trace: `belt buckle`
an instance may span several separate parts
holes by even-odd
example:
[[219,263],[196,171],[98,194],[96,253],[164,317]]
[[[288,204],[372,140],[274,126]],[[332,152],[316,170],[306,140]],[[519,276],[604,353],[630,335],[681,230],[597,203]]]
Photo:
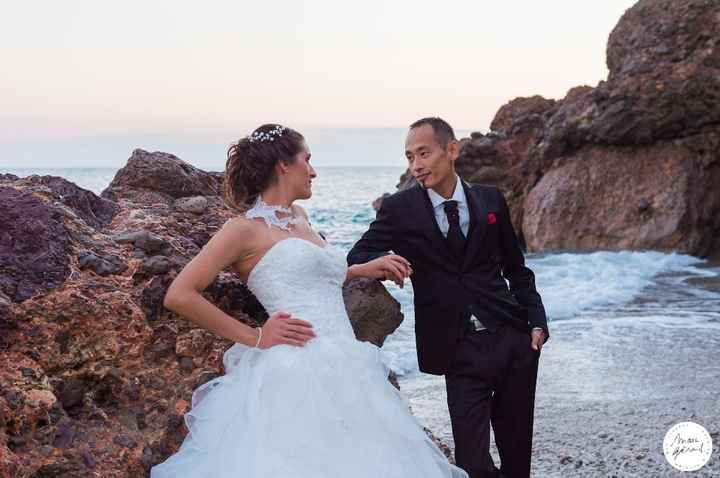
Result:
[[470,320],[473,326],[475,331],[479,331],[485,329],[484,325],[473,315],[471,315]]

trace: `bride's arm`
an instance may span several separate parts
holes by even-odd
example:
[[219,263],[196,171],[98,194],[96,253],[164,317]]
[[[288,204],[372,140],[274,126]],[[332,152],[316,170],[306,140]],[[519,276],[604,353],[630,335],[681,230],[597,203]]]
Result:
[[247,242],[237,239],[250,236],[250,225],[241,220],[231,220],[220,229],[201,250],[181,271],[172,282],[166,293],[163,304],[166,308],[179,314],[196,324],[225,338],[251,346],[255,345],[259,332],[253,328],[234,319],[203,297],[201,293],[217,276],[225,268],[243,257],[246,252]]
[[[253,347],[258,343],[259,331],[233,318],[205,299],[201,293],[224,268],[244,258],[248,252],[248,244],[252,242],[253,230],[250,222],[240,219],[235,219],[225,224],[190,262],[181,271],[170,286],[164,299],[163,305],[200,326],[228,339]],[[258,347],[262,349],[281,344],[302,346],[315,335],[309,322],[295,318],[284,312],[275,312],[265,323],[262,328],[263,333]]]

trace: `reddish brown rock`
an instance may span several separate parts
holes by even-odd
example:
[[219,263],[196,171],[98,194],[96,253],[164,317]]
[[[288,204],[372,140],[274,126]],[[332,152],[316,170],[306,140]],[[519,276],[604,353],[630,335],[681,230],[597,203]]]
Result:
[[517,98],[502,106],[495,116],[490,126],[491,131],[502,131],[508,134],[514,134],[517,130],[524,129],[528,127],[542,127],[548,112],[552,113],[556,104],[556,100],[546,99],[538,95],[526,98]]
[[[704,127],[720,122],[720,4],[714,1],[700,0],[641,0],[624,14],[621,20],[610,35],[607,47],[608,82],[610,95],[604,102],[592,131],[594,136],[608,143],[643,144],[660,139],[668,139],[697,133]],[[617,114],[619,97],[623,101],[622,114]]]
[[194,329],[176,338],[175,353],[178,357],[201,357],[206,355],[208,349],[211,345],[214,338],[211,332],[201,329]]
[[[145,183],[122,179],[111,190],[121,198],[118,203],[76,191],[60,178],[41,179],[0,175],[0,391],[0,478],[22,476],[146,476],[150,467],[175,452],[187,433],[183,420],[193,389],[222,373],[222,355],[233,344],[197,327],[161,306],[164,295],[172,279],[234,212],[225,207],[212,185],[218,185],[212,175],[191,168],[167,155],[161,155],[161,173],[152,169],[152,161],[135,170],[137,179],[145,175]],[[344,294],[357,336],[378,343],[400,323],[399,306],[378,283],[365,286],[352,285]],[[263,322],[268,315],[236,274],[225,270],[204,290],[204,296],[234,318],[254,326]],[[173,187],[197,188],[189,194],[207,197],[207,209],[200,215],[195,208],[178,207],[170,198],[182,192]],[[150,179],[164,176],[156,192]],[[368,312],[374,306],[381,313],[373,318]]]
[[636,146],[700,133],[703,128],[720,122],[720,27],[720,4],[703,0],[641,0],[626,12],[610,35],[607,48],[608,79],[579,97],[565,98],[559,112],[550,118],[547,125],[548,133],[539,146],[539,154],[556,156],[568,153],[585,144],[627,145]]
[[[719,190],[717,131],[720,121],[720,3],[703,0],[640,0],[624,14],[610,35],[607,48],[608,79],[594,87],[582,86],[571,89],[563,100],[555,101],[536,96],[512,100],[498,111],[488,134],[475,133],[463,142],[456,170],[469,182],[497,185],[505,194],[518,235],[530,250],[658,249],[676,250],[699,256],[720,257],[719,229],[720,213],[715,191]],[[412,183],[406,172],[401,179],[401,188]],[[673,170],[677,184],[664,175]],[[670,202],[661,199],[673,194]]]
[[53,197],[52,193],[42,188],[37,194],[27,187],[9,187],[7,181],[0,181],[0,292],[12,300],[17,302],[25,300],[40,291],[54,288],[63,283],[70,273],[70,257],[72,246],[70,233],[64,224],[64,212],[48,196]]
[[58,202],[67,207],[64,212],[71,215],[76,213],[88,225],[96,229],[107,225],[119,211],[119,206],[114,202],[97,196],[91,191],[80,187],[61,177],[45,175],[45,176],[32,175],[25,178],[18,178],[14,182],[14,187],[20,187],[24,184],[35,186],[33,190],[41,190],[37,186],[41,185],[47,187],[54,195]]
[[[396,186],[398,190],[402,190],[407,189],[417,184],[417,182],[412,175],[408,169],[401,177],[399,182]],[[379,209],[379,202],[377,207]]]
[[359,278],[351,281],[343,288],[343,295],[350,320],[355,331],[357,340],[372,342],[379,347],[383,345],[385,338],[397,329],[403,319],[403,315],[400,310],[400,304],[392,298],[383,285],[374,279]]
[[693,148],[694,139],[709,147],[708,139],[713,138],[714,151],[720,146],[720,128],[714,132],[704,132],[701,139],[692,137],[642,148],[585,147],[565,160],[546,174],[525,199],[523,228],[529,247],[533,250],[599,249],[650,249],[697,254],[720,250],[720,164],[715,152],[704,155]]
[[699,256],[720,255],[720,224],[718,130],[720,123],[720,64],[714,60],[720,56],[720,3],[697,0],[642,0],[626,12],[610,36],[607,49],[609,77],[595,88],[565,99],[546,124],[544,136],[530,156],[543,168],[543,177],[524,201],[523,234],[532,250],[573,249],[642,249],[675,250]]
[[177,199],[195,196],[218,196],[222,194],[223,173],[215,172],[205,172],[185,162],[171,154],[160,152],[152,153],[139,149],[134,150],[125,167],[119,170],[110,185],[102,193],[102,197],[114,200],[125,199],[143,204],[162,203],[170,205]]

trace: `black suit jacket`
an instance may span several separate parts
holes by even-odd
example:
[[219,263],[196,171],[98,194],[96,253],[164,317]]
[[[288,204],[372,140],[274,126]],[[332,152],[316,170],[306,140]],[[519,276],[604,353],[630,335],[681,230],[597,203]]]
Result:
[[349,253],[347,259],[349,265],[364,263],[393,251],[409,260],[414,271],[410,277],[414,292],[416,345],[420,370],[427,373],[442,375],[446,372],[471,314],[475,315],[491,332],[505,323],[528,331],[534,327],[542,327],[549,338],[546,315],[540,296],[536,290],[533,272],[525,266],[524,257],[511,222],[507,203],[497,187],[484,185],[470,185],[460,180],[467,197],[470,215],[466,255],[461,261],[453,256],[437,223],[430,198],[424,188],[417,185],[384,198],[375,220]]

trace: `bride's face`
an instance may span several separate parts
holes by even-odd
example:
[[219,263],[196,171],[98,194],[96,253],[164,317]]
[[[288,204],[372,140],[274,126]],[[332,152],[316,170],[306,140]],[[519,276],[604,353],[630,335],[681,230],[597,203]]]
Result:
[[297,199],[309,199],[312,194],[311,188],[312,186],[312,181],[317,175],[314,169],[310,163],[311,154],[307,145],[303,140],[301,151],[295,157],[295,161],[291,164],[285,165],[285,172],[282,178],[286,183],[288,189],[294,192]]

